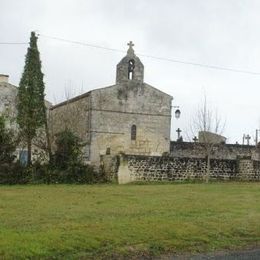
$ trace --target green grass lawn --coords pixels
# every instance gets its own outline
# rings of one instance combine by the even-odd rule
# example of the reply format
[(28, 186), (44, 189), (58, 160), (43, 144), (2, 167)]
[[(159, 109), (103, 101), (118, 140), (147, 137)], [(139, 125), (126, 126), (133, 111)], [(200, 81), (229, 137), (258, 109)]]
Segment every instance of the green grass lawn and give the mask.
[(145, 185), (78, 185), (0, 186), (0, 258), (67, 258), (105, 258), (126, 256), (131, 257), (147, 255), (171, 254), (185, 252), (201, 252), (226, 249), (232, 249), (248, 245), (259, 245), (260, 239), (260, 183), (214, 183), (210, 184), (167, 184)]

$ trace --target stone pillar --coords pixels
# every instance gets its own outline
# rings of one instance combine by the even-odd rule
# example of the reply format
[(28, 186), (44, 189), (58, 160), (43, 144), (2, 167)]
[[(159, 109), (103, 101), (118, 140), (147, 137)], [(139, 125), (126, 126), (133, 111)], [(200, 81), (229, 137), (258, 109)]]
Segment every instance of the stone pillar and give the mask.
[(120, 161), (118, 171), (118, 183), (120, 184), (124, 184), (129, 183), (134, 180), (131, 179), (130, 171), (128, 167), (128, 160), (127, 156), (121, 155), (120, 156)]
[(242, 157), (238, 158), (238, 175), (239, 179), (244, 180), (253, 180), (254, 178), (255, 173), (254, 170), (253, 162), (251, 158), (252, 157)]

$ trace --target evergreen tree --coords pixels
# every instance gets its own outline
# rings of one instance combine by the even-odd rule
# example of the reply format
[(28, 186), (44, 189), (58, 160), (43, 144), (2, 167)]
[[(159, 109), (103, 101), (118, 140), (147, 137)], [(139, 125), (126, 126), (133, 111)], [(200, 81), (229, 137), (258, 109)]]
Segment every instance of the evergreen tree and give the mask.
[(13, 132), (12, 131), (7, 129), (5, 124), (5, 120), (3, 116), (0, 116), (0, 165), (6, 163), (11, 163), (14, 159), (14, 157), (13, 153), (14, 153), (16, 148), (16, 144)]
[[(19, 84), (18, 93), (18, 104), (17, 108), (18, 110), (17, 121), (19, 125), (22, 137), (23, 137), (27, 144), (28, 154), (28, 165), (32, 164), (31, 163), (32, 147), (32, 141), (36, 136), (38, 128), (46, 126), (46, 130), (48, 130), (47, 123), (46, 106), (45, 108), (44, 98), (45, 94), (44, 93), (45, 86), (43, 80), (43, 74), (41, 70), (41, 65), (40, 56), (37, 45), (37, 38), (35, 32), (31, 32), (30, 45), (27, 51), (25, 62), (24, 70)], [(46, 131), (47, 137), (47, 143), (49, 148), (48, 131)]]

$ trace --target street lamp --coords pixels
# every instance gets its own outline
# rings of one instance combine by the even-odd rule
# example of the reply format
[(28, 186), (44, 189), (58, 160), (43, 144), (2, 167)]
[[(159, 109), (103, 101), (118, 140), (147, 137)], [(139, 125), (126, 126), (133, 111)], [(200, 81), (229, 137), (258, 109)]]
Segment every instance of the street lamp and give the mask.
[(256, 135), (255, 139), (256, 145), (257, 147), (258, 141), (258, 133), (260, 130), (260, 129), (256, 129)]
[(180, 118), (181, 112), (179, 108), (179, 106), (174, 106), (172, 107), (176, 109), (175, 112), (175, 117), (176, 119)]
[[(175, 112), (174, 115), (175, 113), (175, 118), (178, 119), (180, 118), (181, 112), (179, 108), (179, 106), (173, 106), (174, 110), (175, 108)], [(176, 130), (177, 134), (177, 141), (179, 141), (183, 138), (180, 136), (181, 131), (182, 132), (180, 128), (179, 128)]]

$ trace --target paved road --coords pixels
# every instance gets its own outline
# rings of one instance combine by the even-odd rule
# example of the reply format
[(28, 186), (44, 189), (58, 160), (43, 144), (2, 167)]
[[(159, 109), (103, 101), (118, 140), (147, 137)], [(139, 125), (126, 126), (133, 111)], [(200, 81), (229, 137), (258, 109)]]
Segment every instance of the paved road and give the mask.
[(205, 254), (190, 256), (186, 256), (170, 257), (167, 259), (178, 260), (260, 260), (260, 247), (259, 249), (249, 250), (248, 250), (233, 252), (218, 253), (213, 255), (214, 254)]

